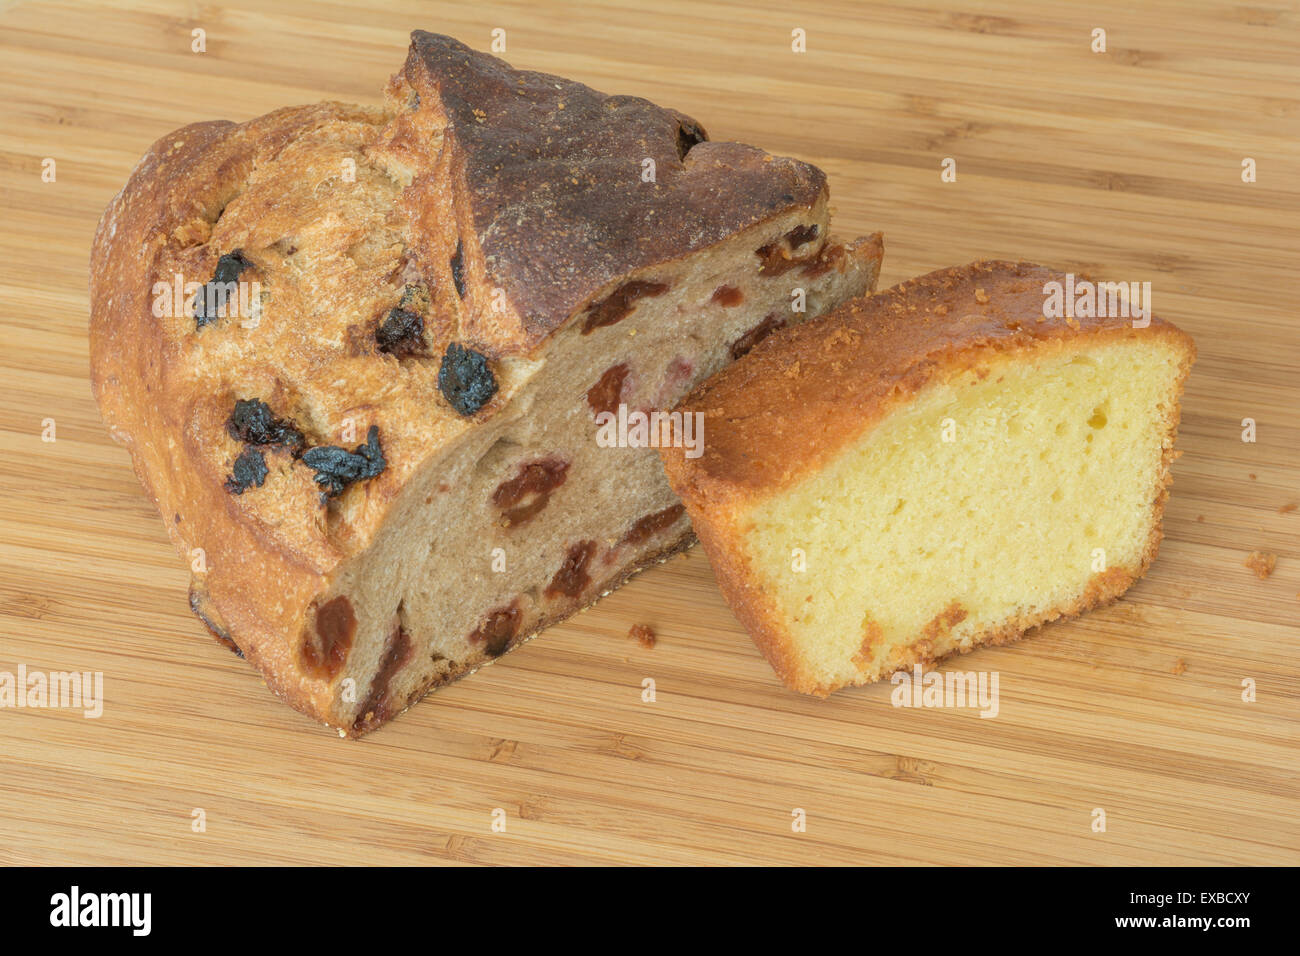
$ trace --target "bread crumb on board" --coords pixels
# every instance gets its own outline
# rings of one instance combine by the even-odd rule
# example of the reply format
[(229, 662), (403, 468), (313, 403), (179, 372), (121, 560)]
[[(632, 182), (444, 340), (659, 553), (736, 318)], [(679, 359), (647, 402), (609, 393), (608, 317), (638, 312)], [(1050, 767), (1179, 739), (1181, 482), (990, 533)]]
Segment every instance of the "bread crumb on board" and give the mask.
[(636, 641), (646, 648), (654, 648), (657, 638), (655, 631), (649, 626), (644, 624), (633, 624), (629, 631), (628, 636)]
[(1246, 557), (1245, 566), (1251, 570), (1261, 579), (1267, 579), (1273, 572), (1277, 560), (1276, 555), (1268, 552), (1254, 551)]
[(1187, 669), (1187, 665), (1184, 659), (1180, 657), (1176, 660), (1172, 669), (1172, 673), (1176, 676), (1183, 674)]

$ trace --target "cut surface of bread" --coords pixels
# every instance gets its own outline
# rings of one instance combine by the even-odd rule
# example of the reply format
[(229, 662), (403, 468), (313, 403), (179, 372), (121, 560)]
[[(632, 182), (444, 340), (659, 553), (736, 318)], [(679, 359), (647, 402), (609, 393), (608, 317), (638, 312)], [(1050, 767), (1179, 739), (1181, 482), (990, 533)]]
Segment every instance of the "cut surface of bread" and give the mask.
[(1190, 338), (1159, 318), (1139, 329), (1127, 318), (1044, 319), (1044, 285), (1066, 277), (1026, 263), (978, 263), (921, 277), (772, 338), (688, 396), (680, 408), (704, 414), (705, 454), (694, 461), (669, 448), (662, 452), (671, 484), (683, 499), (730, 604), (783, 679), (795, 690), (822, 695), (984, 644), (1013, 640), (1030, 627), (1114, 599), (1144, 573), (1156, 553), (1184, 381), (1195, 354)]
[(283, 109), (246, 123), (197, 123), (158, 140), (104, 214), (91, 257), (91, 374), (102, 412), (194, 572), (190, 605), (212, 630), (259, 668), (272, 689), (295, 707), (353, 737), (384, 723), (430, 689), (471, 671), (589, 603), (639, 569), (691, 543), (690, 527), (651, 447), (604, 447), (597, 439), (596, 414), (619, 408), (662, 409), (769, 333), (873, 288), (882, 250), (878, 236), (843, 244), (830, 236), (825, 178), (817, 168), (740, 144), (711, 142), (696, 121), (638, 98), (609, 96), (562, 78), (521, 71), (446, 37), (418, 32), (381, 108), (329, 103)]

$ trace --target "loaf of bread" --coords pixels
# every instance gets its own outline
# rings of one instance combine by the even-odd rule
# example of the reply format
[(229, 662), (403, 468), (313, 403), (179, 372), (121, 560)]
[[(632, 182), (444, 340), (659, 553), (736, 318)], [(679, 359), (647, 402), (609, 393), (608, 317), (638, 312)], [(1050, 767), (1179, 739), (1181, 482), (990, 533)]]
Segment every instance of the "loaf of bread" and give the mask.
[(691, 543), (690, 527), (652, 449), (598, 442), (596, 415), (603, 411), (670, 409), (687, 390), (772, 331), (872, 289), (882, 251), (878, 235), (846, 244), (829, 237), (826, 179), (812, 166), (735, 143), (711, 142), (693, 119), (635, 97), (609, 96), (559, 77), (520, 71), (449, 38), (418, 32), (380, 108), (330, 103), (283, 109), (245, 123), (201, 122), (159, 139), (106, 210), (94, 241), (91, 275), (93, 384), (103, 414), (194, 572), (190, 604), (211, 630), (259, 668), (271, 688), (293, 706), (352, 737), (381, 724), (434, 687), (467, 673), (616, 587), (635, 571)]
[(1117, 317), (1045, 318), (1045, 303), (1068, 278), (1035, 265), (986, 261), (926, 275), (769, 338), (741, 360), (717, 374), (683, 400), (681, 411), (704, 416), (704, 455), (691, 460), (675, 449), (661, 450), (671, 485), (682, 498), (729, 604), (782, 679), (794, 690), (821, 695), (981, 645), (1012, 641), (1041, 623), (1113, 600), (1143, 574), (1157, 552), (1183, 386), (1195, 353), (1191, 339), (1169, 323)]

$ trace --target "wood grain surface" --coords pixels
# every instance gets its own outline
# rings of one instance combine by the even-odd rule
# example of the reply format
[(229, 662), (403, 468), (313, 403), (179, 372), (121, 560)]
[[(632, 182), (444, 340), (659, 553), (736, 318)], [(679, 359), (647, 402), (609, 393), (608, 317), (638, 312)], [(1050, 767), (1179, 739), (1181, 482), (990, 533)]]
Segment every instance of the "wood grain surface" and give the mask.
[[(1300, 345), (1297, 278), (1300, 228), (1300, 12), (1293, 3), (1075, 2), (720, 3), (707, 0), (583, 4), (391, 2), (375, 5), (237, 0), (231, 4), (17, 2), (0, 14), (0, 670), (103, 672), (103, 716), (67, 709), (0, 709), (0, 863), (1251, 864), (1300, 862), (1300, 513)], [(610, 92), (640, 94), (699, 117), (715, 139), (736, 139), (815, 162), (828, 171), (840, 233), (886, 232), (883, 284), (979, 257), (1022, 257), (1111, 279), (1152, 282), (1156, 311), (1195, 335), (1201, 356), (1189, 385), (1164, 546), (1152, 571), (1117, 605), (955, 664), (1000, 673), (1000, 711), (893, 708), (888, 684), (810, 700), (783, 690), (721, 601), (699, 549), (643, 574), (619, 592), (359, 742), (341, 741), (274, 699), (249, 667), (211, 639), (186, 607), (187, 570), (98, 417), (87, 381), (87, 257), (97, 217), (153, 139), (192, 120), (248, 118), (281, 106), (330, 98), (376, 104), (415, 27), (453, 34), (482, 50), (501, 27), (514, 65), (568, 75)], [(1261, 580), (1243, 565), (1255, 549), (1277, 554), (1276, 572)], [(653, 625), (660, 640), (648, 650), (626, 636), (633, 623)], [(791, 52), (792, 29), (807, 31), (807, 53)], [(190, 52), (193, 28), (206, 30), (207, 52)], [(940, 181), (943, 159), (956, 160), (957, 181)], [(1257, 182), (1242, 182), (1243, 159), (1256, 160)], [(1106, 30), (1106, 52), (1091, 50), (1093, 29)], [(1256, 421), (1256, 442), (1242, 442), (1244, 418)], [(656, 701), (642, 702), (643, 679), (654, 678)]]

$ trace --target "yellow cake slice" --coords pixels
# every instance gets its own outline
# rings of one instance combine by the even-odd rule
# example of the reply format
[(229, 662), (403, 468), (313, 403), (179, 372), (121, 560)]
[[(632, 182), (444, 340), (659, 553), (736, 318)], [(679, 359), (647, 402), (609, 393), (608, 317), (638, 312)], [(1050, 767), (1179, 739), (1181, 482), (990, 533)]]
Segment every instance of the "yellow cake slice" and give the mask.
[[(1045, 318), (1045, 305), (1074, 279), (1026, 263), (981, 262), (924, 276), (770, 337), (740, 361), (707, 380), (677, 406), (683, 413), (703, 415), (703, 453), (692, 459), (679, 448), (660, 449), (670, 483), (684, 503), (729, 604), (783, 680), (796, 691), (822, 695), (974, 647), (1017, 639), (1031, 627), (1114, 600), (1147, 570), (1158, 549), (1184, 381), (1196, 354), (1192, 340), (1175, 326), (1149, 316)], [(1118, 312), (1116, 298), (1102, 295), (1103, 311)]]

